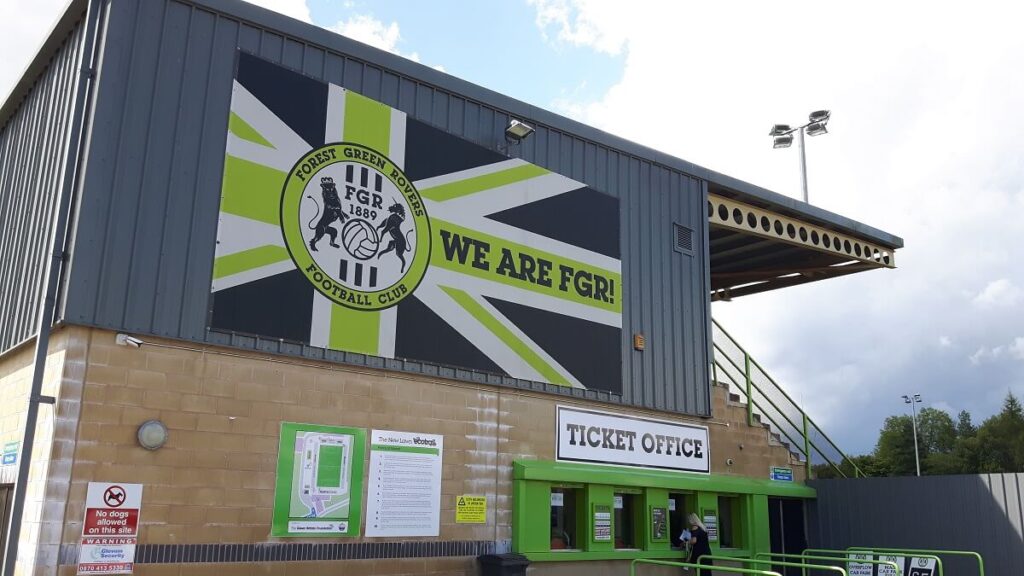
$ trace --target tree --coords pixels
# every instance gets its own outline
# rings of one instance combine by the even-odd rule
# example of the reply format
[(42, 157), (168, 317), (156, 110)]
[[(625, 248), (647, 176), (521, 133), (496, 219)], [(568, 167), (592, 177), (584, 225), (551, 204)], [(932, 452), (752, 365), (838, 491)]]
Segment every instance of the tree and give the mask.
[(970, 413), (965, 410), (961, 410), (958, 415), (956, 426), (956, 434), (958, 439), (970, 438), (975, 436), (977, 432), (977, 427), (974, 426), (972, 422)]
[(955, 424), (949, 414), (942, 410), (928, 407), (921, 410), (917, 418), (919, 440), (922, 459), (932, 454), (939, 453), (948, 454), (953, 450), (957, 436)]
[(874, 454), (875, 459), (878, 465), (886, 470), (886, 476), (914, 475), (916, 470), (912, 418), (908, 415), (900, 415), (886, 418), (879, 435)]
[(1024, 412), (1019, 401), (1011, 392), (1007, 395), (1001, 412), (984, 421), (978, 430), (977, 435), (979, 454), (979, 472), (1024, 472)]

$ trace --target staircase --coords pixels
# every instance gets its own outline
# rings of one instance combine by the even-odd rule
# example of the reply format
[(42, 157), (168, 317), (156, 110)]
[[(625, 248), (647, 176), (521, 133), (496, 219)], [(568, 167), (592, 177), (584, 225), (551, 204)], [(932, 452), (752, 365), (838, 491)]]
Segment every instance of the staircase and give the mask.
[(808, 464), (807, 469), (809, 478), (815, 466), (827, 465), (842, 477), (864, 477), (863, 473), (765, 371), (732, 337), (717, 321), (713, 320), (713, 353), (712, 374), (713, 384), (729, 387), (729, 400), (736, 402), (745, 402), (748, 425), (766, 427), (771, 439), (786, 446), (795, 458)]

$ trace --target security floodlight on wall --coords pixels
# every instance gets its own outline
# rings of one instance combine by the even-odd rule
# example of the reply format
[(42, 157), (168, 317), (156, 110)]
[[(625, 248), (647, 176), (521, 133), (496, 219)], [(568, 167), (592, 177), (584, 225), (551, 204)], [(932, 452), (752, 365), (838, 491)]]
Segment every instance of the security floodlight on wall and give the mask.
[(831, 116), (830, 110), (817, 110), (809, 114), (809, 122), (803, 125), (795, 127), (785, 124), (774, 124), (769, 133), (773, 138), (773, 148), (787, 148), (792, 144), (793, 138), (792, 134), (796, 132), (799, 136), (801, 179), (804, 203), (809, 202), (808, 193), (806, 167), (806, 156), (804, 146), (804, 134), (815, 136), (828, 133), (826, 126)]
[(148, 450), (157, 450), (166, 444), (168, 437), (168, 429), (160, 420), (148, 420), (139, 426), (137, 433), (137, 438), (139, 445)]
[(531, 126), (518, 120), (512, 119), (505, 130), (506, 139), (511, 142), (520, 142), (532, 134), (536, 130)]

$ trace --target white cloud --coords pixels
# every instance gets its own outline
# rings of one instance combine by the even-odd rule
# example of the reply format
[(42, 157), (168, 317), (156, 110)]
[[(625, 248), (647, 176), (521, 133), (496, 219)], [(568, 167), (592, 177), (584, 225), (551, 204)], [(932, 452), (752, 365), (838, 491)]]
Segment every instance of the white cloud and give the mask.
[[(906, 247), (896, 253), (897, 270), (869, 272), (713, 305), (715, 315), (789, 391), (807, 387), (809, 411), (854, 452), (871, 449), (881, 421), (895, 410), (891, 400), (893, 382), (935, 397), (958, 398), (978, 421), (997, 411), (1006, 386), (1024, 392), (1024, 362), (995, 362), (1011, 356), (1010, 345), (992, 346), (990, 342), (1017, 342), (1020, 314), (979, 314), (979, 307), (1006, 309), (1024, 302), (1024, 229), (1016, 215), (1024, 214), (1024, 166), (1019, 159), (1019, 135), (1024, 133), (1024, 76), (1005, 72), (1017, 68), (1024, 41), (1016, 29), (1020, 11), (1014, 4), (978, 2), (965, 9), (944, 2), (788, 3), (695, 3), (639, 0), (627, 4), (579, 0), (532, 0), (539, 25), (552, 41), (624, 56), (622, 78), (605, 93), (588, 99), (566, 97), (552, 103), (555, 109), (602, 129), (696, 163), (794, 197), (799, 197), (798, 150), (773, 150), (766, 132), (773, 122), (796, 124), (811, 110), (829, 107), (833, 112), (829, 135), (808, 139), (807, 154), (811, 203), (906, 238)], [(967, 357), (944, 352), (954, 344), (977, 352)], [(846, 418), (835, 406), (865, 414), (864, 418)], [(999, 279), (979, 291), (979, 279)], [(971, 395), (957, 392), (969, 384)]]
[(1020, 302), (1024, 301), (1024, 291), (1017, 287), (1009, 279), (1003, 278), (991, 282), (979, 293), (972, 299), (972, 303), (982, 308), (1004, 308), (1016, 306)]
[(1008, 347), (1009, 354), (1013, 357), (1020, 360), (1024, 360), (1024, 337), (1017, 337)]
[(353, 16), (332, 26), (331, 30), (358, 41), (388, 52), (401, 56), (416, 62), (421, 61), (417, 52), (403, 53), (398, 48), (401, 38), (400, 28), (397, 22), (393, 21), (387, 25), (370, 15), (363, 14)]
[(312, 22), (309, 9), (306, 0), (243, 0), (245, 1), (274, 11), (308, 23)]
[(0, 1), (0, 22), (5, 23), (0, 39), (0, 53), (4, 55), (0, 60), (0, 98), (6, 98), (39, 48), (46, 36), (58, 19), (67, 0), (37, 0), (33, 2)]

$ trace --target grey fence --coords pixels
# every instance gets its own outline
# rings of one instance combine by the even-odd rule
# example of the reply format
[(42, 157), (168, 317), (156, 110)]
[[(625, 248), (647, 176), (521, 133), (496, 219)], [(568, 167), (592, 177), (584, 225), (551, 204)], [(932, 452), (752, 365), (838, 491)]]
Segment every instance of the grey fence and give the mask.
[[(1024, 573), (1024, 473), (944, 476), (815, 480), (809, 483), (818, 491), (818, 498), (807, 507), (809, 547), (836, 548), (864, 546), (967, 550), (976, 551), (984, 557), (986, 576), (1017, 576)], [(977, 575), (976, 563), (968, 558), (944, 557), (945, 575)]]

